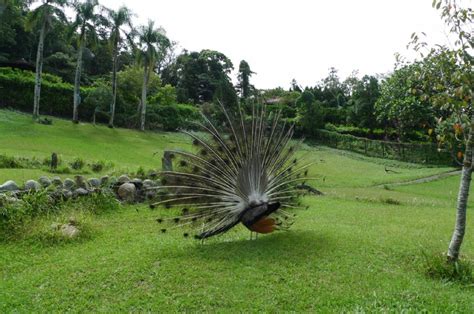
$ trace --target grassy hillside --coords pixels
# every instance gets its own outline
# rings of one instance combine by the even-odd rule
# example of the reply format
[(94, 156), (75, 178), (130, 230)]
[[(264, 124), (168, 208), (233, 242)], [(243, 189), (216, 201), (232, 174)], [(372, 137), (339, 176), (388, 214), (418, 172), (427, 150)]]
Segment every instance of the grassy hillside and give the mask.
[[(0, 312), (94, 312), (99, 311), (116, 312), (147, 311), (160, 312), (183, 311), (264, 311), (268, 312), (287, 311), (358, 311), (399, 312), (404, 310), (416, 312), (471, 312), (474, 307), (474, 287), (427, 278), (423, 265), (423, 254), (430, 255), (445, 252), (454, 224), (456, 195), (459, 177), (455, 176), (424, 184), (380, 187), (375, 186), (396, 182), (406, 181), (452, 170), (448, 168), (428, 168), (417, 165), (374, 159), (325, 148), (307, 146), (299, 153), (315, 163), (310, 174), (317, 178), (310, 184), (327, 193), (322, 197), (308, 197), (303, 200), (310, 210), (300, 210), (294, 227), (289, 231), (260, 237), (255, 241), (249, 241), (249, 231), (239, 228), (202, 245), (192, 240), (184, 239), (180, 232), (162, 235), (155, 220), (161, 212), (148, 209), (145, 205), (128, 206), (88, 218), (91, 237), (77, 242), (54, 244), (31, 239), (0, 243)], [(72, 125), (69, 121), (54, 120), (54, 126), (34, 125), (27, 116), (0, 110), (0, 154), (45, 157), (53, 151), (60, 153), (64, 159), (80, 157), (90, 160), (100, 159), (113, 161), (117, 168), (160, 168), (160, 158), (152, 153), (175, 147), (189, 148), (188, 140), (180, 134), (141, 133), (128, 130), (115, 130), (87, 125)], [(39, 176), (44, 170), (0, 170), (0, 181), (25, 176)], [(463, 252), (466, 258), (474, 258), (474, 220), (470, 218)], [(386, 173), (386, 167), (397, 172)]]
[[(110, 129), (105, 126), (93, 126), (89, 124), (73, 124), (69, 121), (53, 118), (54, 123), (51, 127), (34, 123), (29, 115), (0, 110), (0, 154), (19, 157), (34, 157), (41, 160), (50, 156), (52, 152), (56, 152), (64, 161), (70, 161), (78, 157), (90, 162), (100, 160), (112, 162), (116, 167), (110, 171), (135, 171), (139, 166), (148, 169), (160, 169), (162, 152), (167, 149), (191, 149), (190, 141), (187, 136), (179, 133), (145, 133), (123, 129)], [(390, 182), (404, 181), (452, 170), (448, 168), (429, 168), (407, 163), (370, 158), (327, 148), (304, 146), (299, 155), (315, 165), (310, 170), (314, 178), (318, 179), (315, 183), (318, 187), (369, 186)], [(0, 181), (12, 179), (20, 181), (26, 179), (34, 179), (42, 175), (52, 175), (44, 171), (24, 169), (0, 169)], [(396, 172), (387, 173), (384, 167), (388, 167)]]

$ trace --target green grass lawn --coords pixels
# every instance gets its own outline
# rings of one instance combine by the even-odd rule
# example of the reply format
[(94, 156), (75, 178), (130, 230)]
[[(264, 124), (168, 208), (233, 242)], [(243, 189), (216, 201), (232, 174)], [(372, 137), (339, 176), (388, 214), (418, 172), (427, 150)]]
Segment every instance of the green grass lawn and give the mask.
[[(322, 197), (306, 197), (303, 202), (311, 209), (298, 211), (296, 223), (290, 231), (263, 236), (255, 241), (249, 241), (249, 232), (239, 228), (204, 244), (183, 238), (179, 232), (162, 235), (155, 220), (161, 212), (148, 209), (145, 205), (123, 207), (119, 210), (94, 216), (89, 221), (92, 236), (77, 242), (54, 244), (29, 239), (0, 243), (0, 312), (88, 312), (93, 311), (118, 312), (147, 311), (160, 312), (183, 311), (239, 312), (316, 311), (399, 312), (403, 310), (437, 312), (471, 312), (474, 308), (474, 287), (427, 278), (422, 268), (423, 252), (430, 255), (446, 251), (454, 224), (456, 193), (460, 177), (456, 176), (429, 183), (382, 188), (374, 186), (389, 183), (406, 181), (452, 170), (368, 158), (326, 148), (305, 146), (299, 154), (314, 162), (310, 174), (317, 179), (310, 183), (327, 194)], [(161, 168), (160, 155), (152, 155), (168, 148), (189, 148), (187, 137), (171, 133), (141, 133), (128, 130), (111, 130), (103, 126), (77, 125), (55, 119), (53, 127), (33, 124), (28, 116), (0, 110), (0, 154), (44, 158), (55, 150), (65, 158), (81, 157), (88, 160), (110, 160), (120, 169)], [(14, 177), (18, 181), (44, 174), (41, 170), (22, 170), (0, 169), (0, 182)], [(466, 258), (474, 257), (474, 221), (470, 218), (463, 251)], [(395, 170), (397, 174), (386, 174), (385, 167)]]

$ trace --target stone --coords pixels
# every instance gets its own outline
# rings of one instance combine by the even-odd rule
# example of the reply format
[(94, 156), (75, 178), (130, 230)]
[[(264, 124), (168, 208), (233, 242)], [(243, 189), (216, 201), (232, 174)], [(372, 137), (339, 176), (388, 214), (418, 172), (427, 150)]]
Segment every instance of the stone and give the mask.
[(65, 189), (70, 190), (70, 191), (74, 189), (76, 185), (74, 181), (72, 179), (68, 178), (64, 180), (64, 184), (63, 184)]
[(88, 190), (87, 189), (89, 188), (89, 184), (85, 178), (85, 177), (81, 175), (77, 175), (73, 178), (75, 178), (75, 181), (76, 187), (84, 189)]
[(157, 194), (158, 193), (154, 190), (147, 190), (145, 194), (145, 198), (148, 200), (152, 200), (156, 198)]
[(14, 181), (11, 180), (4, 183), (5, 184), (0, 185), (0, 192), (13, 192), (18, 191), (20, 190), (18, 186)]
[(49, 187), (52, 183), (50, 179), (48, 177), (44, 176), (43, 176), (39, 178), (38, 182), (45, 188)]
[(73, 195), (78, 197), (85, 196), (89, 195), (89, 191), (83, 188), (78, 188), (74, 191)]
[(65, 189), (64, 190), (63, 188), (62, 193), (63, 198), (68, 199), (69, 199), (73, 197), (73, 192), (69, 190)]
[(142, 180), (138, 178), (134, 178), (130, 183), (134, 184), (137, 189), (141, 189), (143, 186), (143, 180)]
[(147, 179), (143, 181), (143, 187), (146, 188), (150, 188), (155, 187), (156, 183), (155, 185), (155, 182), (149, 179)]
[(101, 184), (101, 181), (97, 178), (92, 178), (88, 180), (88, 182), (90, 186), (90, 187), (95, 188), (100, 188)]
[(80, 234), (80, 230), (75, 226), (71, 224), (65, 224), (61, 226), (60, 230), (62, 235), (68, 238), (72, 239), (78, 237)]
[(162, 162), (162, 171), (173, 171), (173, 165), (172, 161), (174, 157), (174, 153), (169, 151), (165, 151), (163, 155)]
[(0, 194), (0, 207), (4, 206), (8, 204), (15, 204), (21, 202), (18, 198), (4, 194)]
[(104, 176), (100, 178), (100, 185), (102, 186), (106, 186), (109, 182), (109, 176)]
[(62, 187), (63, 185), (63, 183), (60, 177), (53, 177), (52, 180), (52, 184), (58, 187)]
[(136, 188), (134, 184), (130, 183), (123, 183), (119, 188), (117, 193), (121, 200), (129, 202), (131, 202), (134, 200), (136, 192)]
[(54, 222), (56, 223), (52, 223), (50, 227), (51, 229), (55, 231), (59, 230), (62, 226), (60, 223)]
[(129, 177), (127, 175), (123, 175), (118, 178), (118, 183), (122, 184), (127, 183), (131, 181)]
[(24, 189), (27, 191), (37, 191), (41, 190), (42, 187), (41, 184), (34, 180), (28, 180), (25, 184)]
[(108, 181), (108, 185), (109, 187), (113, 186), (117, 184), (118, 180), (115, 176), (111, 176)]
[(158, 172), (154, 171), (150, 171), (148, 174), (149, 177), (153, 179), (156, 179), (158, 176), (159, 175)]

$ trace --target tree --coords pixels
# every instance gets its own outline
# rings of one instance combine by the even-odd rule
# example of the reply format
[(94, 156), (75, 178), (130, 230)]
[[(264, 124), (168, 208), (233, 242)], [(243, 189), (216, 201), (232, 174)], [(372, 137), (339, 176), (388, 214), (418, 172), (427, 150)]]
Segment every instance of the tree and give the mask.
[(312, 136), (315, 135), (316, 130), (323, 127), (323, 120), (322, 107), (320, 102), (316, 101), (314, 95), (309, 90), (305, 90), (301, 95), (296, 101), (296, 105), (298, 112), (299, 122), (303, 129), (304, 134)]
[(340, 82), (338, 74), (338, 70), (333, 67), (330, 67), (328, 76), (322, 81), (323, 90), (325, 97), (324, 101), (328, 107), (333, 107), (340, 108), (344, 106), (345, 102), (345, 98), (346, 92), (344, 84)]
[(36, 119), (39, 117), (39, 112), (41, 88), (41, 84), (44, 52), (44, 43), (46, 35), (51, 29), (55, 19), (67, 20), (62, 9), (67, 4), (67, 0), (43, 0), (42, 4), (30, 13), (27, 22), (27, 26), (30, 30), (34, 27), (39, 27), (39, 38), (36, 57), (36, 64), (35, 87), (34, 95), (33, 118)]
[(109, 127), (114, 128), (115, 109), (117, 100), (117, 81), (118, 59), (120, 48), (120, 46), (123, 42), (124, 38), (130, 38), (130, 33), (124, 30), (124, 26), (128, 26), (131, 29), (133, 29), (132, 23), (132, 13), (127, 7), (123, 6), (116, 11), (112, 10), (107, 10), (108, 16), (110, 23), (110, 42), (112, 46), (113, 53), (112, 78), (112, 98), (110, 108), (110, 114)]
[(297, 81), (295, 80), (297, 79), (292, 79), (291, 84), (290, 82), (291, 86), (290, 91), (302, 92), (302, 90)]
[[(433, 7), (441, 12), (441, 16), (454, 39), (454, 49), (439, 45), (429, 50), (428, 56), (425, 60), (425, 66), (418, 77), (424, 82), (423, 91), (426, 97), (435, 105), (446, 111), (450, 114), (450, 121), (459, 121), (450, 127), (456, 134), (455, 138), (463, 142), (465, 148), (462, 171), (456, 209), (456, 221), (454, 230), (447, 254), (448, 260), (454, 262), (458, 260), (466, 229), (466, 218), (467, 206), (474, 162), (474, 110), (473, 106), (474, 90), (474, 57), (471, 52), (474, 47), (474, 37), (472, 31), (472, 24), (474, 20), (473, 10), (469, 8), (463, 8), (454, 0), (433, 0)], [(422, 54), (422, 50), (427, 47), (426, 43), (420, 40), (419, 35), (413, 34), (411, 43), (414, 49)], [(444, 134), (438, 134), (438, 138), (442, 140)], [(443, 123), (443, 119), (439, 119), (440, 123)]]
[(75, 1), (73, 5), (76, 13), (75, 20), (70, 28), (73, 30), (79, 29), (76, 70), (74, 87), (73, 110), (73, 123), (79, 123), (78, 108), (81, 102), (80, 89), (83, 55), (84, 50), (86, 46), (86, 41), (89, 36), (94, 40), (97, 38), (96, 28), (101, 17), (101, 15), (97, 14), (96, 10), (99, 4), (97, 0), (87, 0), (84, 2)]
[(150, 74), (154, 69), (156, 63), (159, 56), (159, 51), (171, 45), (169, 39), (166, 37), (164, 29), (160, 28), (155, 28), (154, 22), (150, 20), (146, 26), (140, 27), (138, 36), (140, 48), (139, 53), (139, 59), (143, 67), (143, 75), (142, 94), (140, 108), (141, 108), (140, 121), (140, 130), (144, 131), (145, 129), (147, 98), (147, 91)]
[(237, 95), (229, 76), (233, 68), (232, 62), (223, 53), (212, 50), (203, 50), (200, 52), (189, 52), (184, 50), (182, 54), (177, 57), (176, 61), (164, 70), (162, 76), (164, 83), (170, 84), (176, 87), (178, 102), (185, 103), (203, 104), (215, 101), (220, 101), (231, 109), (237, 107)]
[(380, 96), (380, 89), (377, 77), (365, 75), (361, 80), (355, 79), (351, 82), (351, 97), (348, 104), (352, 107), (349, 116), (350, 122), (359, 127), (373, 129), (376, 125), (375, 111), (374, 107), (377, 100)]
[(245, 100), (249, 98), (253, 89), (254, 89), (254, 86), (250, 84), (250, 77), (255, 73), (251, 71), (249, 64), (244, 60), (242, 60), (239, 65), (238, 79), (238, 83), (237, 87), (239, 91), (240, 95), (241, 98)]
[(420, 93), (421, 86), (417, 76), (422, 67), (421, 63), (415, 63), (410, 65), (404, 65), (394, 71), (392, 75), (382, 83), (381, 90), (381, 94), (375, 105), (375, 111), (378, 122), (394, 127), (397, 131), (399, 140), (404, 140), (409, 132), (434, 124), (434, 113), (431, 104)]

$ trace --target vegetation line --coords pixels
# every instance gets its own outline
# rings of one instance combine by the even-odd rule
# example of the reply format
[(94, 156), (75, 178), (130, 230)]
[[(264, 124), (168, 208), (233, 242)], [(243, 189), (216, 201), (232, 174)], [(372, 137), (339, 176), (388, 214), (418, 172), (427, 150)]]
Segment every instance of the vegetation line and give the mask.
[(375, 185), (374, 187), (399, 186), (418, 184), (426, 183), (435, 181), (443, 179), (449, 177), (461, 174), (461, 170), (454, 170), (452, 171), (444, 172), (439, 174), (428, 176), (429, 177), (424, 177), (417, 179), (406, 181), (382, 184)]

